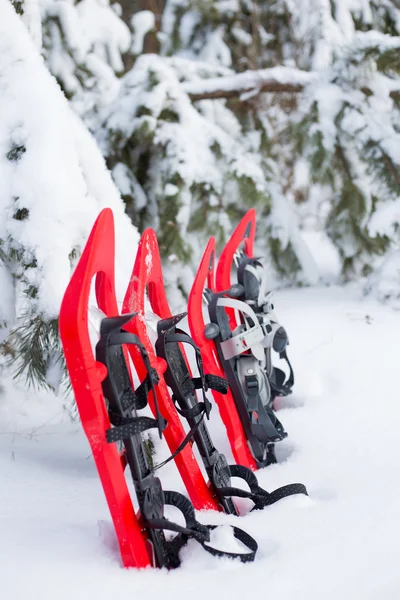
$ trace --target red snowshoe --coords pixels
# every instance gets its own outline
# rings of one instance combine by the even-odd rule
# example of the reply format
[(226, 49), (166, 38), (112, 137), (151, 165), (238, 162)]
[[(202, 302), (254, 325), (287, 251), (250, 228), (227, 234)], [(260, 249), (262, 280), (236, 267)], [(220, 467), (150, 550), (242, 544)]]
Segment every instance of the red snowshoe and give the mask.
[[(253, 296), (257, 290), (252, 279), (254, 270), (253, 263), (258, 261), (252, 258), (255, 230), (255, 210), (250, 210), (242, 220), (224, 249), (218, 267), (216, 284), (214, 280), (215, 240), (211, 239), (206, 249), (189, 298), (189, 319), (192, 336), (202, 350), (207, 371), (217, 372), (219, 376), (226, 375), (229, 385), (228, 401), (215, 394), (235, 457), (247, 466), (254, 469), (276, 462), (274, 444), (288, 436), (273, 411), (271, 375), (270, 348), (283, 341), (284, 329), (271, 321), (264, 311), (265, 305), (254, 305)], [(241, 281), (231, 286), (231, 275), (234, 259), (238, 260), (238, 271)], [(202, 310), (203, 298), (208, 305), (209, 323), (205, 323)], [(240, 246), (245, 249), (239, 252)], [(236, 424), (239, 420), (241, 427)]]

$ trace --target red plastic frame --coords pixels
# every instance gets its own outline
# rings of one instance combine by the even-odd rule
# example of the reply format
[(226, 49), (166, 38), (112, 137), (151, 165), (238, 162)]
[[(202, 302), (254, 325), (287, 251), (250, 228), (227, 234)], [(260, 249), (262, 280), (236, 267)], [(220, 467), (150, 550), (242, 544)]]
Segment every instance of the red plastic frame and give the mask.
[(242, 243), (244, 243), (245, 251), (249, 257), (253, 257), (253, 252), (256, 227), (256, 213), (255, 209), (250, 209), (244, 216), (237, 226), (223, 250), (219, 259), (216, 271), (216, 290), (217, 292), (229, 289), (231, 286), (231, 274), (234, 256)]
[[(250, 209), (244, 216), (232, 234), (223, 250), (219, 259), (216, 271), (216, 292), (227, 290), (232, 286), (231, 278), (234, 256), (241, 244), (244, 244), (244, 250), (248, 257), (252, 257), (253, 253), (256, 225), (256, 213), (255, 209)], [(234, 309), (227, 309), (228, 315), (233, 330), (238, 324)]]
[[(204, 334), (205, 326), (203, 311), (203, 293), (205, 285), (215, 292), (214, 270), (216, 251), (215, 237), (211, 237), (205, 251), (189, 297), (188, 310), (188, 318), (192, 337), (202, 352), (205, 372), (225, 378), (224, 372), (221, 366), (214, 341), (206, 339)], [(256, 471), (256, 463), (247, 444), (247, 439), (231, 392), (229, 389), (226, 396), (213, 391), (213, 396), (218, 406), (220, 414), (225, 426), (234, 457), (237, 463)]]
[(110, 428), (110, 424), (101, 387), (101, 383), (107, 373), (105, 366), (96, 362), (90, 342), (88, 324), (88, 306), (92, 279), (96, 275), (96, 294), (99, 307), (109, 316), (119, 315), (115, 294), (114, 271), (114, 258), (115, 250), (113, 213), (110, 209), (104, 209), (100, 214), (93, 228), (88, 241), (66, 291), (62, 303), (59, 322), (60, 331), (66, 362), (82, 424), (90, 445), (112, 518), (119, 544), (122, 560), (125, 567), (146, 567), (152, 565), (146, 549), (145, 534), (142, 530), (134, 510), (124, 475), (124, 465), (116, 445), (106, 443), (105, 431)]
[[(166, 366), (165, 361), (157, 357), (155, 353), (147, 332), (147, 328), (144, 316), (145, 308), (145, 294), (147, 289), (151, 310), (162, 319), (172, 316), (166, 296), (162, 272), (161, 260), (156, 235), (153, 229), (147, 229), (143, 234), (139, 245), (135, 263), (123, 304), (122, 313), (138, 312), (137, 317), (125, 326), (127, 330), (139, 336), (148, 353), (152, 367), (157, 370), (160, 380), (156, 387), (157, 399), (161, 413), (169, 421), (164, 433), (170, 452), (174, 453), (186, 435), (166, 384), (163, 378)], [(218, 504), (204, 478), (189, 443), (174, 459), (194, 507), (199, 510), (206, 509), (220, 510)], [(135, 347), (128, 347), (134, 364), (140, 378), (144, 379), (143, 366)], [(155, 410), (152, 395), (149, 393), (149, 404), (154, 414)]]

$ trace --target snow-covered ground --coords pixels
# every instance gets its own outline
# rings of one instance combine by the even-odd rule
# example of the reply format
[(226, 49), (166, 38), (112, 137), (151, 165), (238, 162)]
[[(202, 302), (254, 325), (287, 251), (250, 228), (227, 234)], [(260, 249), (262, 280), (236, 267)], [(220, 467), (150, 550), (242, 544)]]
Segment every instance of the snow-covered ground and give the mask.
[[(249, 565), (213, 558), (192, 542), (183, 552), (183, 566), (175, 572), (122, 570), (111, 527), (110, 518), (86, 439), (78, 424), (69, 423), (58, 401), (42, 393), (29, 395), (14, 390), (7, 382), (0, 398), (0, 564), (2, 599), (7, 600), (104, 600), (112, 598), (180, 599), (221, 598), (244, 599), (256, 597), (296, 600), (398, 599), (400, 595), (400, 510), (399, 503), (400, 481), (400, 401), (397, 382), (399, 360), (400, 314), (359, 295), (354, 289), (325, 288), (283, 291), (276, 295), (277, 314), (291, 335), (290, 353), (297, 377), (294, 396), (282, 403), (279, 415), (290, 435), (280, 448), (281, 463), (258, 472), (261, 485), (270, 490), (296, 480), (306, 484), (311, 497), (290, 497), (267, 509), (238, 518), (208, 512), (197, 515), (202, 522), (236, 523), (255, 537), (260, 545), (256, 563)], [(230, 453), (216, 408), (212, 417), (212, 428), (220, 442), (220, 450)], [(173, 465), (166, 468), (167, 487), (183, 490)]]

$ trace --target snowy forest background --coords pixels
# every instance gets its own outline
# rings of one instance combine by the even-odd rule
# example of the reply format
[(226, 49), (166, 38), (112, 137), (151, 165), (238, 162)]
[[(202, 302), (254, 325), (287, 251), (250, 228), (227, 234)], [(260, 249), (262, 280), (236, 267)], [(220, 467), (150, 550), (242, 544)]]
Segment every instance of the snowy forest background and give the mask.
[(1, 351), (4, 363), (12, 362), (18, 378), (57, 389), (64, 373), (56, 323), (62, 296), (99, 209), (111, 205), (117, 220), (117, 285), (122, 297), (134, 258), (140, 231), (151, 225), (157, 232), (163, 257), (169, 297), (174, 308), (182, 308), (207, 238), (215, 234), (220, 246), (249, 206), (258, 212), (258, 253), (269, 258), (271, 287), (356, 282), (362, 291), (400, 308), (400, 1), (394, 0), (127, 0), (110, 4), (109, 0), (0, 0), (0, 219)]

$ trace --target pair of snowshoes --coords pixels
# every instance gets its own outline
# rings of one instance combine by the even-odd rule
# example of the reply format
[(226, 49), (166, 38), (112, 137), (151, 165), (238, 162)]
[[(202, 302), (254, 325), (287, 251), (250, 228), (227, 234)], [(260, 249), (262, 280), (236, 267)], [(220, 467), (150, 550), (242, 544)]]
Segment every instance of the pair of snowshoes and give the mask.
[[(206, 424), (212, 406), (205, 393), (209, 390), (226, 398), (232, 395), (231, 384), (222, 371), (205, 373), (202, 355), (194, 340), (178, 326), (184, 315), (172, 316), (166, 299), (156, 236), (152, 230), (146, 230), (142, 237), (131, 279), (126, 293), (121, 316), (117, 306), (114, 283), (114, 224), (111, 210), (105, 209), (98, 218), (63, 299), (60, 316), (60, 330), (66, 361), (82, 423), (90, 444), (115, 527), (124, 567), (144, 567), (148, 566), (174, 568), (180, 565), (179, 551), (190, 539), (194, 539), (213, 555), (238, 558), (243, 562), (255, 560), (257, 542), (241, 529), (233, 526), (233, 535), (247, 550), (239, 553), (222, 551), (210, 544), (211, 531), (216, 527), (200, 524), (195, 517), (195, 510), (212, 509), (238, 515), (238, 510), (233, 500), (234, 496), (250, 498), (256, 509), (269, 505), (286, 496), (306, 492), (304, 485), (294, 484), (269, 493), (260, 487), (252, 470), (257, 466), (256, 461), (229, 465), (225, 457), (215, 448)], [(164, 463), (154, 466), (149, 459), (143, 434), (152, 428), (167, 440), (171, 455)], [(156, 470), (174, 458), (190, 499), (177, 492), (164, 490)], [(94, 353), (90, 340), (88, 314), (92, 277), (95, 281), (97, 305), (104, 315), (100, 328), (100, 337)], [(159, 317), (155, 350), (151, 342), (145, 319), (145, 295), (146, 291), (153, 312)], [(168, 505), (176, 506), (184, 516), (185, 526), (174, 523), (165, 517), (163, 508)], [(128, 465), (133, 479), (139, 511), (135, 512), (127, 486), (124, 471)], [(186, 343), (194, 350), (198, 374), (193, 377), (184, 349)], [(192, 449), (193, 442), (197, 445), (209, 482), (205, 480)], [(231, 477), (243, 478), (249, 490), (232, 487)], [(154, 416), (138, 415), (148, 404)], [(168, 539), (164, 532), (169, 530), (178, 533), (173, 539)], [(189, 423), (189, 433), (185, 432), (180, 417)], [(133, 386), (134, 379), (140, 379), (140, 385)], [(239, 424), (239, 438), (243, 431), (240, 419)]]
[[(273, 409), (274, 399), (278, 396), (286, 396), (291, 393), (294, 382), (294, 373), (287, 355), (288, 336), (285, 330), (276, 320), (270, 294), (266, 290), (266, 275), (263, 264), (253, 254), (256, 223), (256, 212), (252, 209), (244, 216), (221, 254), (215, 276), (215, 260), (216, 252), (215, 239), (211, 238), (207, 246), (190, 295), (188, 309), (191, 332), (203, 355), (208, 371), (226, 375), (231, 393), (228, 399), (215, 395), (236, 460), (252, 469), (259, 468), (276, 462), (275, 443), (288, 436)], [(273, 366), (272, 357), (273, 350), (287, 363), (289, 374)], [(201, 309), (204, 299), (208, 305), (209, 321), (206, 325)], [(237, 283), (231, 284), (231, 273), (236, 270)], [(239, 436), (238, 419), (243, 427)]]

